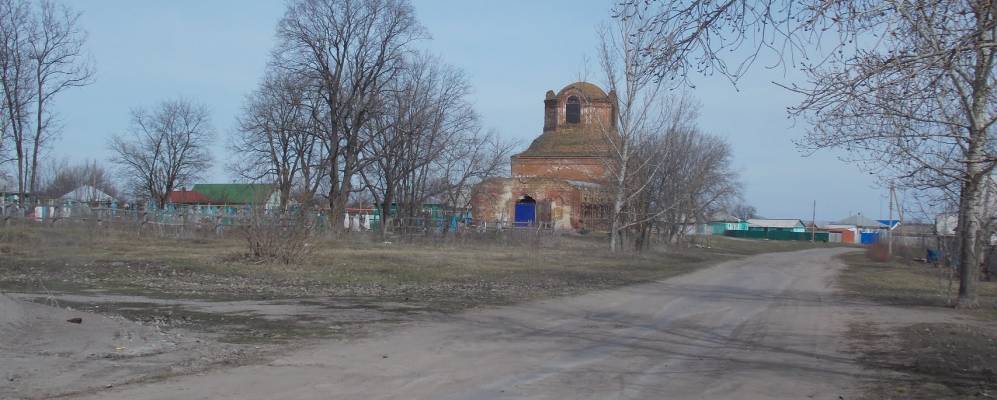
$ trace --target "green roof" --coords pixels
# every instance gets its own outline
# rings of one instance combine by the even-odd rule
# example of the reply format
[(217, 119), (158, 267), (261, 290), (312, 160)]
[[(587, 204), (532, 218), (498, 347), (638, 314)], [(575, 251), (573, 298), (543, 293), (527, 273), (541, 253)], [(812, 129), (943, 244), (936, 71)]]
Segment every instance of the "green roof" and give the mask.
[(267, 184), (195, 184), (191, 190), (199, 193), (210, 199), (212, 203), (239, 204), (265, 203), (274, 190), (274, 186)]

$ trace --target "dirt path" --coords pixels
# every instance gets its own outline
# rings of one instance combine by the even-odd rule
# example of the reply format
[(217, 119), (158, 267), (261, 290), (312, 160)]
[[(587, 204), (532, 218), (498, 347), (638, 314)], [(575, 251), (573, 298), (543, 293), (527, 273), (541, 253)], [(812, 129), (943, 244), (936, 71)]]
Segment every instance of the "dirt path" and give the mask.
[(238, 399), (563, 399), (701, 398), (830, 399), (849, 398), (857, 386), (874, 375), (861, 369), (848, 351), (845, 335), (849, 323), (863, 307), (833, 297), (832, 281), (841, 264), (832, 257), (844, 250), (823, 249), (763, 255), (723, 264), (666, 281), (522, 305), (468, 313), (443, 322), (419, 323), (383, 336), (352, 342), (332, 342), (288, 355), (267, 365), (241, 367), (96, 393), (94, 398), (113, 399), (227, 398)]

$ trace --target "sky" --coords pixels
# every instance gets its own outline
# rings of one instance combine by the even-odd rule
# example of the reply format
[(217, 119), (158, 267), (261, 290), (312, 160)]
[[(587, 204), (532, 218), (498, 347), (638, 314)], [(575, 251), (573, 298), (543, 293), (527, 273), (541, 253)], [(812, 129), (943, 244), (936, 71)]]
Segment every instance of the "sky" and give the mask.
[[(244, 99), (262, 77), (274, 39), (275, 26), (283, 14), (284, 2), (275, 0), (176, 0), (165, 2), (118, 0), (94, 0), (67, 3), (83, 13), (81, 23), (89, 34), (87, 46), (97, 66), (94, 84), (66, 92), (56, 99), (55, 108), (64, 129), (52, 152), (55, 157), (108, 160), (107, 143), (111, 135), (127, 132), (130, 111), (139, 107), (148, 108), (166, 99), (185, 97), (209, 106), (215, 131), (215, 166), (205, 174), (204, 182), (227, 182), (233, 179), (224, 167), (230, 153), (225, 147)], [(464, 70), (474, 90), (473, 101), (484, 126), (525, 146), (542, 131), (544, 94), (548, 90), (557, 90), (581, 78), (602, 85), (595, 60), (596, 26), (609, 22), (610, 1), (546, 1), (516, 0), (489, 2), (467, 1), (413, 0), (416, 16), (432, 37), (417, 45), (440, 56), (445, 62)], [(781, 69), (767, 69), (764, 57), (735, 87), (725, 78), (694, 76), (689, 91), (702, 105), (699, 123), (707, 132), (727, 138), (734, 150), (733, 164), (744, 185), (744, 199), (766, 217), (810, 219), (815, 199), (817, 220), (838, 220), (856, 212), (885, 219), (886, 191), (876, 186), (874, 177), (839, 159), (840, 153), (824, 152), (805, 157), (792, 142), (802, 137), (807, 127), (787, 118), (786, 109), (798, 99), (772, 82), (791, 82), (799, 78), (785, 75)]]

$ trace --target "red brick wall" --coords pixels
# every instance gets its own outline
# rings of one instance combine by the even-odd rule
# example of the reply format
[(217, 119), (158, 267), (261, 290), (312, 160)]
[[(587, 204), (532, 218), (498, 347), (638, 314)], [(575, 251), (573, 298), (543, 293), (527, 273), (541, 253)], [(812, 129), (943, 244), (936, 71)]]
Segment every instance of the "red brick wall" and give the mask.
[(481, 183), (473, 188), (471, 202), (473, 216), (477, 223), (486, 222), (491, 224), (497, 221), (503, 221), (508, 225), (514, 221), (516, 202), (528, 195), (537, 201), (538, 213), (543, 204), (551, 204), (550, 217), (555, 229), (568, 230), (579, 229), (588, 225), (582, 218), (582, 206), (583, 196), (594, 198), (605, 197), (600, 189), (579, 188), (557, 179), (535, 178), (492, 178)]
[(604, 159), (595, 157), (574, 157), (570, 158), (540, 157), (512, 157), (511, 172), (514, 177), (544, 177), (595, 182), (604, 182), (606, 177), (606, 167)]

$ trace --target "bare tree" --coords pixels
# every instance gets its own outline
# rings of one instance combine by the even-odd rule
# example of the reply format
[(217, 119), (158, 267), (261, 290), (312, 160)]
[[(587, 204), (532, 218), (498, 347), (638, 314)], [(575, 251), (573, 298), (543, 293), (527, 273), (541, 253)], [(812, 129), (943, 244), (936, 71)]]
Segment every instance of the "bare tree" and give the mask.
[(52, 100), (67, 88), (82, 86), (91, 83), (93, 75), (92, 65), (84, 49), (87, 34), (79, 25), (79, 14), (64, 6), (60, 6), (49, 0), (39, 1), (37, 9), (27, 0), (1, 0), (0, 8), (0, 82), (3, 92), (4, 135), (12, 139), (17, 163), (18, 192), (23, 203), (25, 193), (37, 190), (39, 161), (46, 145), (57, 133), (51, 108)]
[(649, 64), (643, 63), (641, 52), (655, 36), (649, 32), (643, 31), (637, 21), (626, 19), (617, 19), (612, 25), (603, 27), (600, 32), (599, 59), (611, 95), (617, 103), (614, 126), (601, 127), (610, 145), (610, 187), (612, 191), (610, 234), (610, 251), (621, 250), (624, 230), (643, 221), (630, 213), (626, 213), (625, 206), (647, 189), (647, 185), (656, 173), (657, 167), (653, 157), (638, 158), (638, 154), (652, 136), (663, 131), (666, 125), (660, 95), (663, 85), (656, 79), (656, 71)]
[(661, 158), (663, 164), (648, 190), (647, 214), (657, 216), (654, 222), (640, 225), (643, 235), (647, 236), (647, 229), (653, 224), (658, 225), (667, 242), (675, 242), (684, 237), (689, 226), (707, 222), (713, 214), (726, 208), (740, 196), (740, 182), (731, 165), (732, 153), (730, 145), (720, 137), (704, 133), (695, 126), (688, 129), (670, 129), (655, 145), (659, 149), (654, 156)]
[(382, 99), (379, 111), (366, 130), (369, 134), (364, 156), (371, 161), (361, 175), (376, 204), (380, 207), (385, 223), (381, 224), (383, 234), (389, 218), (391, 206), (401, 195), (403, 206), (410, 215), (420, 209), (425, 196), (437, 194), (442, 188), (431, 190), (427, 185), (434, 182), (435, 164), (458, 147), (466, 145), (465, 140), (471, 138), (478, 129), (478, 118), (469, 101), (470, 86), (461, 71), (441, 63), (435, 56), (418, 56), (410, 59), (401, 74), (390, 83)]
[(720, 137), (703, 133), (697, 124), (699, 105), (687, 94), (671, 97), (662, 102), (664, 124), (659, 129), (643, 135), (632, 156), (631, 163), (642, 167), (633, 170), (626, 184), (628, 196), (623, 215), (625, 234), (632, 237), (634, 249), (641, 252), (649, 244), (651, 231), (654, 227), (668, 243), (674, 243), (685, 237), (688, 227), (706, 220), (714, 213), (725, 208), (740, 195), (740, 183), (731, 166), (732, 151), (728, 143)]
[[(991, 0), (944, 2), (912, 0), (852, 1), (727, 0), (718, 2), (698, 0), (645, 2), (633, 0), (615, 14), (620, 20), (641, 21), (643, 31), (655, 32), (656, 41), (643, 49), (645, 62), (655, 65), (661, 78), (684, 77), (689, 71), (718, 72), (732, 79), (739, 78), (762, 50), (772, 50), (786, 67), (799, 68), (807, 77), (807, 82), (787, 86), (805, 99), (789, 112), (812, 123), (813, 127), (801, 143), (805, 149), (843, 148), (889, 182), (914, 188), (957, 187), (959, 203), (960, 272), (959, 307), (977, 306), (976, 284), (980, 264), (984, 182), (990, 179), (997, 157), (991, 132), (997, 117), (994, 62), (997, 36), (997, 4)], [(753, 44), (755, 49), (745, 58), (728, 65), (730, 49)]]
[(35, 88), (31, 80), (30, 49), (34, 34), (34, 26), (30, 4), (22, 0), (4, 0), (0, 5), (0, 79), (4, 96), (3, 101), (4, 131), (12, 144), (16, 166), (16, 177), (18, 196), (21, 207), (25, 205), (25, 198), (27, 178), (30, 173), (29, 165), (30, 143), (30, 105), (35, 95)]
[(312, 113), (317, 133), (328, 159), (328, 198), (333, 215), (343, 215), (349, 196), (354, 190), (354, 177), (369, 162), (363, 158), (363, 130), (372, 118), (385, 86), (394, 79), (412, 42), (422, 37), (423, 31), (416, 21), (411, 5), (405, 0), (297, 0), (289, 3), (287, 10), (277, 29), (279, 44), (276, 53), (278, 66), (309, 78), (315, 85), (311, 90), (319, 101)]
[(508, 174), (509, 158), (516, 146), (515, 142), (502, 140), (494, 130), (484, 133), (480, 130), (474, 130), (460, 137), (446, 149), (434, 163), (433, 169), (439, 177), (441, 195), (446, 203), (452, 207), (461, 210), (469, 208), (471, 199), (469, 195), (471, 188), (476, 184), (489, 177), (504, 175)]
[(56, 133), (53, 125), (51, 103), (58, 94), (69, 88), (84, 86), (90, 84), (94, 75), (92, 64), (84, 49), (87, 37), (86, 33), (79, 25), (80, 13), (73, 11), (65, 5), (56, 5), (52, 0), (41, 0), (30, 52), (31, 65), (33, 69), (32, 79), (34, 86), (34, 102), (35, 108), (34, 135), (31, 141), (29, 191), (34, 192), (36, 188), (40, 151)]
[[(231, 167), (242, 177), (254, 181), (274, 182), (280, 194), (280, 207), (286, 209), (290, 202), (295, 185), (300, 183), (300, 174), (311, 173), (312, 156), (316, 150), (317, 137), (309, 130), (310, 115), (306, 104), (305, 87), (299, 78), (273, 71), (264, 80), (256, 91), (248, 97), (241, 116), (238, 120), (238, 130), (232, 140), (230, 147), (239, 157)], [(310, 180), (305, 186), (311, 187)]]
[(730, 211), (731, 216), (733, 216), (741, 220), (745, 220), (750, 219), (757, 218), (757, 210), (755, 207), (745, 203), (740, 203), (733, 206)]
[[(49, 198), (57, 198), (85, 186), (98, 190), (112, 197), (117, 198), (118, 194), (112, 175), (108, 169), (96, 160), (91, 160), (73, 163), (66, 159), (59, 160), (50, 159), (45, 168), (41, 168), (39, 174), (39, 195)], [(91, 193), (84, 197), (97, 198), (97, 193)]]
[(136, 197), (152, 200), (158, 208), (165, 207), (170, 192), (182, 185), (189, 184), (211, 166), (211, 157), (208, 148), (214, 134), (206, 106), (183, 99), (163, 101), (151, 111), (139, 109), (132, 112), (132, 126), (127, 136), (114, 136), (110, 143), (110, 150), (115, 154), (111, 161), (116, 164)]

